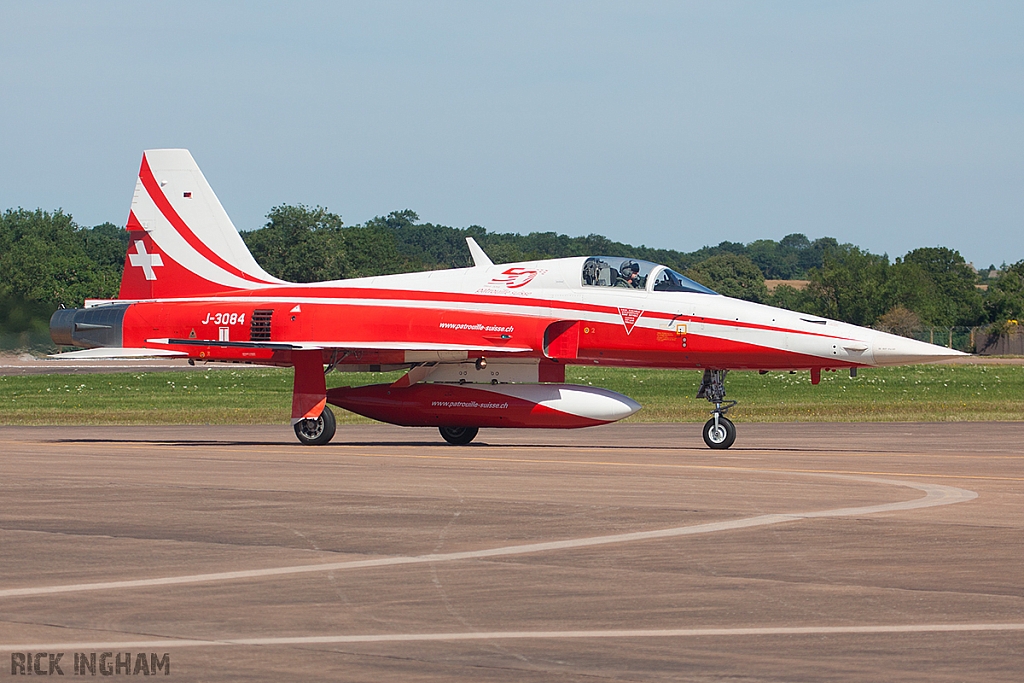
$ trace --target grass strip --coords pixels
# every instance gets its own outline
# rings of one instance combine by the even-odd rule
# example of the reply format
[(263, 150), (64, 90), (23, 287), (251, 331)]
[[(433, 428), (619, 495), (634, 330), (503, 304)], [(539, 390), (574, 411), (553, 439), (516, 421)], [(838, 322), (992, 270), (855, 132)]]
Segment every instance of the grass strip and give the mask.
[[(0, 377), (0, 425), (84, 424), (271, 424), (288, 422), (291, 400), (292, 371), (288, 369), (236, 368), (201, 368), (180, 372), (7, 376)], [(890, 421), (1024, 421), (1024, 365), (926, 365), (895, 368), (862, 369), (856, 379), (844, 372), (824, 373), (820, 384), (812, 387), (808, 374), (731, 372), (726, 381), (728, 397), (741, 402), (729, 414), (738, 421), (759, 422), (823, 421), (830, 422)], [(604, 387), (633, 397), (645, 407), (628, 422), (704, 422), (711, 404), (694, 398), (702, 374), (698, 371), (632, 369), (597, 367), (569, 367), (567, 382)], [(328, 376), (328, 386), (355, 385), (394, 381), (399, 373), (333, 373)], [(367, 423), (371, 421), (335, 407), (339, 424)]]

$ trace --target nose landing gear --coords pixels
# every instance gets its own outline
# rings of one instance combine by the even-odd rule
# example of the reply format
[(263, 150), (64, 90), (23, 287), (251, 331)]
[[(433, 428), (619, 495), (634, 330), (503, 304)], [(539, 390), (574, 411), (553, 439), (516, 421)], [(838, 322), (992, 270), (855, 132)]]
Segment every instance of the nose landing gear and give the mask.
[(707, 446), (713, 449), (727, 449), (734, 443), (736, 436), (736, 430), (735, 425), (727, 418), (717, 413), (712, 418), (706, 422), (703, 429), (703, 438)]
[(736, 436), (736, 426), (724, 415), (730, 408), (736, 405), (737, 401), (725, 401), (725, 395), (724, 378), (729, 370), (705, 369), (701, 384), (696, 397), (703, 398), (714, 404), (715, 408), (711, 411), (713, 417), (704, 424), (702, 435), (707, 447), (714, 449), (727, 449), (734, 443)]

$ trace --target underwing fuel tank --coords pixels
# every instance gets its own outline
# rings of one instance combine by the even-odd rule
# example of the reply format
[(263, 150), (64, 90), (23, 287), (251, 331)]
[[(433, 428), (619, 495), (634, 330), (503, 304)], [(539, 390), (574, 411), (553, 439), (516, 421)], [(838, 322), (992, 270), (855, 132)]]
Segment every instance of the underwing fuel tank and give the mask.
[(327, 390), (327, 402), (366, 417), (401, 426), (544, 428), (581, 428), (614, 422), (637, 412), (642, 406), (626, 396), (603, 388), (566, 384), (465, 384), (420, 383), (405, 387), (382, 384), (354, 387), (341, 387)]

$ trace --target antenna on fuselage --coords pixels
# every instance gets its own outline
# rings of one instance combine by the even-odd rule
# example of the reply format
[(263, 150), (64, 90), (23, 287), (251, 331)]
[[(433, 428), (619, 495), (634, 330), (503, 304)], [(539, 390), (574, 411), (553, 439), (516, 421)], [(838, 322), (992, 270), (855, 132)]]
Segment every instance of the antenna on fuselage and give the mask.
[(466, 240), (474, 262), (475, 267), (488, 267), (494, 265), (490, 258), (489, 258), (483, 250), (472, 237), (467, 237)]

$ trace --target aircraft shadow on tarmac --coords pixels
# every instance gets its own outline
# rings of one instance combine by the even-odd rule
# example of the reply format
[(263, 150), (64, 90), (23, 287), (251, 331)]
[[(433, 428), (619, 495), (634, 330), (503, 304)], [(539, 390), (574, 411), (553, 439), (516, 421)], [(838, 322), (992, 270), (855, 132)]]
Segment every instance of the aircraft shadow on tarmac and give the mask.
[[(115, 438), (66, 438), (50, 440), (49, 443), (66, 444), (139, 444), (192, 447), (282, 446), (295, 447), (296, 452), (309, 449), (301, 444), (284, 441), (244, 440), (211, 440)], [(410, 447), (440, 449), (455, 452), (484, 448), (495, 449), (505, 449), (522, 448), (524, 444), (493, 444), (483, 441), (455, 447), (443, 442), (431, 441), (357, 441), (324, 445), (310, 450), (310, 454), (334, 447)], [(593, 444), (584, 446), (572, 446), (564, 444), (529, 444), (529, 448), (543, 450), (582, 449), (613, 452), (620, 451), (637, 451), (634, 445)], [(821, 451), (821, 447), (809, 448), (787, 447), (750, 447), (746, 448), (732, 448), (731, 452), (747, 451), (768, 452), (788, 452)], [(663, 446), (645, 445), (644, 450), (673, 452), (684, 451), (694, 451), (706, 454), (706, 448), (695, 445)]]

